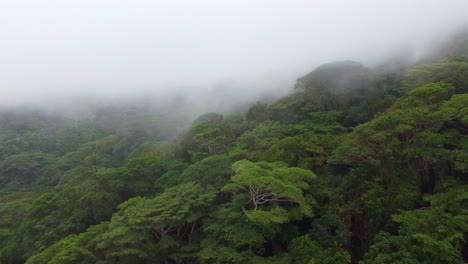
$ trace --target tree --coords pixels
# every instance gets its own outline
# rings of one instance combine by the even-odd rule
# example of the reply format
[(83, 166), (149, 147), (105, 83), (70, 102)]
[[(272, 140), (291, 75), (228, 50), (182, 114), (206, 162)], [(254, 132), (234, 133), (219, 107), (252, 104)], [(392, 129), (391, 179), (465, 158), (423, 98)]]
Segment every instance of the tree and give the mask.
[(465, 206), (468, 201), (468, 194), (466, 186), (455, 187), (450, 186), (446, 192), (430, 196), (425, 198), (430, 203), (430, 207), (409, 211), (403, 211), (399, 214), (393, 216), (394, 220), (400, 224), (399, 235), (393, 235), (384, 232), (376, 236), (374, 244), (366, 255), (363, 263), (457, 263), (466, 263), (466, 255), (464, 259), (462, 249), (468, 245), (465, 239), (468, 234), (468, 211)]
[(200, 224), (199, 220), (210, 208), (210, 204), (216, 194), (212, 191), (193, 183), (185, 183), (168, 189), (153, 198), (147, 198), (135, 197), (120, 205), (119, 210), (112, 218), (108, 230), (101, 235), (97, 247), (104, 252), (106, 260), (112, 263), (137, 263), (149, 258), (163, 262), (171, 260), (176, 261), (193, 258), (193, 252), (196, 248), (192, 239)]
[(297, 237), (291, 241), (289, 248), (289, 259), (291, 263), (307, 264), (311, 263), (324, 264), (347, 264), (351, 263), (351, 258), (349, 254), (343, 249), (337, 245), (333, 248), (327, 249), (321, 248), (319, 244), (311, 239), (307, 234), (303, 236)]
[(229, 158), (225, 155), (213, 155), (195, 163), (191, 165), (186, 169), (183, 172), (181, 176), (181, 182), (194, 182), (199, 184), (205, 187), (214, 187), (215, 189), (219, 189), (225, 185), (228, 181), (233, 172), (231, 168), (232, 163)]
[(227, 184), (222, 190), (231, 192), (237, 195), (246, 195), (246, 202), (245, 213), (250, 220), (266, 224), (283, 223), (295, 219), (300, 219), (305, 216), (311, 216), (312, 212), (310, 207), (312, 202), (311, 197), (307, 197), (303, 192), (309, 188), (309, 182), (315, 178), (314, 174), (308, 170), (297, 168), (288, 168), (282, 163), (272, 163), (262, 162), (254, 163), (247, 160), (242, 160), (234, 163), (233, 168), (235, 173), (231, 178), (232, 183)]
[(30, 184), (37, 180), (53, 161), (53, 156), (45, 153), (29, 153), (27, 154), (23, 154), (13, 155), (8, 157), (0, 162), (0, 186), (4, 186), (11, 183)]
[(348, 106), (357, 104), (363, 100), (366, 93), (370, 88), (370, 71), (362, 65), (356, 62), (350, 61), (343, 61), (326, 64), (320, 66), (310, 73), (297, 79), (296, 88), (304, 91), (307, 100), (319, 105), (325, 110), (341, 109)]
[(234, 160), (244, 159), (243, 158), (256, 161), (260, 159), (259, 155), (266, 150), (282, 139), (288, 136), (292, 136), (297, 134), (301, 131), (297, 126), (288, 124), (288, 125), (273, 121), (268, 120), (257, 125), (253, 130), (243, 133), (237, 140), (235, 149), (229, 153)]
[(275, 163), (261, 162), (255, 163), (245, 160), (234, 162), (233, 169), (235, 174), (231, 177), (231, 181), (221, 191), (234, 193), (232, 199), (228, 202), (219, 206), (217, 210), (213, 211), (207, 220), (204, 229), (206, 236), (201, 242), (201, 249), (198, 255), (203, 263), (284, 263), (285, 259), (279, 252), (286, 251), (288, 240), (285, 236), (277, 237), (281, 231), (282, 225), (288, 222), (312, 216), (311, 206), (314, 200), (303, 192), (309, 188), (309, 184), (316, 176), (310, 171), (298, 168), (289, 168), (283, 163)]

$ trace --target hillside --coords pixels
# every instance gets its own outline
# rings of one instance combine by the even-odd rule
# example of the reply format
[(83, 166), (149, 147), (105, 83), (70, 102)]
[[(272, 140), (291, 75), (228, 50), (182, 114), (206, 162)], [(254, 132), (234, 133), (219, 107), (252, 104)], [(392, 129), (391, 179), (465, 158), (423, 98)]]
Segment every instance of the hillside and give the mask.
[(272, 103), (255, 103), (247, 112), (229, 114), (207, 113), (194, 120), (189, 128), (180, 133), (188, 116), (174, 110), (166, 111), (148, 105), (114, 106), (96, 109), (87, 118), (75, 119), (36, 110), (2, 110), (0, 116), (0, 264), (136, 263), (467, 263), (468, 257), (468, 62), (465, 41), (459, 38), (436, 55), (414, 64), (395, 67), (370, 68), (353, 61), (342, 61), (326, 64), (299, 78), (291, 94)]

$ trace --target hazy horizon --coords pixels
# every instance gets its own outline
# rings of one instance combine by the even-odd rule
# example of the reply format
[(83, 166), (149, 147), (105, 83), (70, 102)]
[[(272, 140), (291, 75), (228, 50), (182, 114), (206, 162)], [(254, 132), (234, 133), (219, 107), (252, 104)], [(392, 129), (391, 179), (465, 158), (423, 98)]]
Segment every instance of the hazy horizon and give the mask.
[(192, 99), (214, 93), (217, 100), (261, 96), (270, 93), (285, 94), (294, 84), (294, 80), (321, 64), (337, 60), (355, 60), (370, 66), (405, 50), (409, 61), (415, 59), (459, 28), (468, 24), (468, 1), (335, 1), (180, 1), (66, 1), (0, 0), (0, 106), (11, 105), (72, 97), (88, 97), (115, 98), (148, 94), (164, 95), (179, 92)]

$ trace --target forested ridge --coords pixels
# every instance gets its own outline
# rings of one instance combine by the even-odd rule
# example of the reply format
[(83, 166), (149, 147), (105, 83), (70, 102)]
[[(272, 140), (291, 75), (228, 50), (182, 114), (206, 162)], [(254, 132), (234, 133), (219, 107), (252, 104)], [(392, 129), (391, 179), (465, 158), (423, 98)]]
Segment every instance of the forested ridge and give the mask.
[(362, 263), (467, 263), (468, 254), (468, 40), (460, 37), (449, 44), (444, 50), (417, 63), (389, 63), (370, 68), (353, 61), (334, 62), (320, 66), (298, 80), (291, 94), (272, 103), (255, 103), (246, 112), (229, 114), (209, 113), (200, 116), (181, 133), (186, 117), (174, 109), (167, 112), (150, 104), (116, 105), (95, 109), (92, 115), (74, 119), (35, 109), (5, 109), (0, 112), (0, 264), (130, 263)]

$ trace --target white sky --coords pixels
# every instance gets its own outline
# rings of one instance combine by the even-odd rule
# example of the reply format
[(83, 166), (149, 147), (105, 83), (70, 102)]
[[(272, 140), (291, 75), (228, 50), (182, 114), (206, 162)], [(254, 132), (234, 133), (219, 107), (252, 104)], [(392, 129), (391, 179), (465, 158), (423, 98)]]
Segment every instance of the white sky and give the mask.
[(257, 0), (186, 0), (148, 1), (132, 0), (0, 0), (0, 104), (4, 104), (62, 95), (112, 95), (137, 93), (143, 91), (165, 91), (176, 88), (196, 91), (234, 80), (240, 85), (247, 83), (273, 83), (292, 86), (295, 78), (305, 74), (319, 64), (336, 60), (352, 59), (366, 63), (371, 63), (388, 55), (403, 46), (412, 46), (417, 51), (421, 51), (468, 21), (468, 0), (439, 0), (343, 1)]

